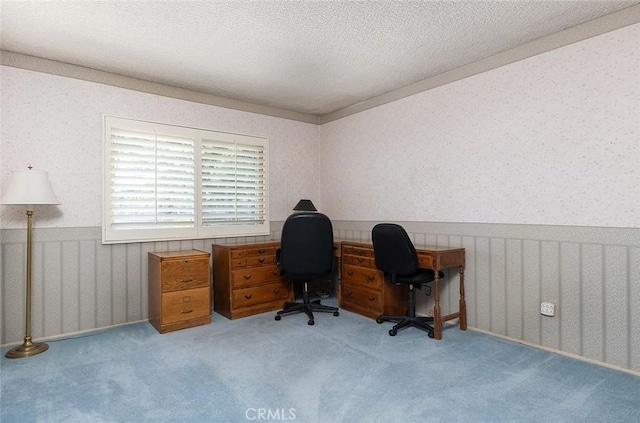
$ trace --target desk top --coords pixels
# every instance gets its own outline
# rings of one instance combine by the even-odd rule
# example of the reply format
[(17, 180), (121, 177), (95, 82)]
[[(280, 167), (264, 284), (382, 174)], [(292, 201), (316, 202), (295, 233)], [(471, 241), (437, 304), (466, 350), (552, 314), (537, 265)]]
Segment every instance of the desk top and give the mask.
[(226, 247), (248, 246), (260, 244), (276, 245), (280, 245), (280, 240), (262, 240), (242, 241), (235, 239), (228, 242), (214, 242), (213, 245), (216, 245)]
[[(429, 253), (455, 252), (460, 251), (464, 252), (465, 249), (461, 247), (454, 247), (434, 246), (413, 244), (418, 253), (422, 252)], [(234, 241), (227, 242), (213, 243), (217, 245), (225, 246), (229, 247), (251, 245), (258, 244), (279, 244), (281, 240), (258, 240), (248, 241), (232, 240)], [(360, 246), (367, 248), (372, 248), (372, 243), (369, 241), (357, 241), (342, 239), (334, 239), (334, 244), (339, 245), (343, 243), (347, 243), (351, 245)]]
[[(423, 245), (414, 245), (418, 258), (420, 267), (438, 270), (444, 269), (450, 267), (465, 266), (465, 249), (460, 247), (427, 246)], [(343, 240), (341, 244), (348, 244), (352, 246), (373, 249), (373, 244), (369, 242), (347, 241)]]
[[(438, 270), (455, 266), (464, 266), (465, 262), (465, 249), (460, 247), (429, 246), (427, 245), (414, 245), (420, 261), (420, 266)], [(246, 241), (234, 240), (227, 243), (213, 244), (228, 248), (242, 247), (262, 244), (260, 245), (278, 246), (280, 242), (279, 240)], [(340, 239), (334, 239), (334, 244), (336, 248), (335, 254), (339, 259), (342, 255), (342, 245), (347, 244), (358, 247), (373, 249), (372, 242), (355, 241)]]
[(192, 258), (197, 257), (201, 257), (206, 256), (207, 259), (211, 254), (208, 252), (195, 249), (190, 250), (185, 250), (162, 252), (150, 252), (147, 254), (156, 256), (162, 259), (180, 258), (181, 259), (186, 257), (190, 257)]
[[(435, 246), (423, 245), (413, 244), (417, 252), (445, 252), (460, 251), (464, 251), (465, 249), (461, 247), (453, 247)], [(370, 248), (372, 247), (372, 243), (370, 242), (343, 240), (337, 240), (334, 242), (350, 243), (348, 244)]]

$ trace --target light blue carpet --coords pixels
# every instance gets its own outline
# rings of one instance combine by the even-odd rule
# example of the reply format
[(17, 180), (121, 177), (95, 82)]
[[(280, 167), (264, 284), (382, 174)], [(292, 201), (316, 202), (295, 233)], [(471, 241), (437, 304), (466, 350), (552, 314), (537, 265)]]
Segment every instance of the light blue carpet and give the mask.
[(463, 332), (452, 326), (445, 328), (442, 342), (429, 339), (424, 332), (411, 328), (391, 337), (386, 334), (391, 324), (378, 325), (372, 320), (341, 310), (340, 317), (318, 313), (315, 326), (308, 326), (303, 315), (287, 316), (277, 323), (273, 312), (231, 321), (214, 313), (213, 324), (162, 335), (145, 322), (93, 333), (80, 338), (49, 342), (49, 351), (27, 359), (11, 360), (1, 357), (1, 419), (3, 423), (24, 422), (250, 422), (254, 421), (337, 422), (627, 422), (640, 421), (640, 377), (583, 362), (472, 331)]

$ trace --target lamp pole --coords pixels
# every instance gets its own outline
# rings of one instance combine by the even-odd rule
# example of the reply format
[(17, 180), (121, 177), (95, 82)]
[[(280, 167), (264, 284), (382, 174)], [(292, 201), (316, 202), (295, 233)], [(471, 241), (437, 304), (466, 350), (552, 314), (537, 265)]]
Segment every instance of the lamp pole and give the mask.
[(26, 279), (25, 336), (22, 344), (10, 350), (4, 355), (8, 358), (22, 358), (40, 354), (49, 348), (46, 343), (33, 343), (31, 335), (31, 307), (32, 285), (32, 250), (33, 236), (32, 238), (34, 205), (51, 205), (60, 204), (54, 195), (46, 172), (34, 170), (29, 166), (27, 171), (17, 171), (13, 173), (12, 178), (6, 192), (0, 201), (0, 204), (15, 206), (19, 205), (26, 206), (27, 222), (26, 261)]
[(26, 312), (25, 335), (23, 343), (19, 346), (15, 347), (7, 352), (5, 356), (8, 358), (21, 358), (36, 355), (45, 351), (49, 348), (47, 344), (43, 342), (39, 343), (32, 342), (31, 331), (31, 302), (32, 280), (32, 235), (33, 213), (33, 205), (27, 206), (27, 235), (26, 256), (27, 263), (26, 272)]

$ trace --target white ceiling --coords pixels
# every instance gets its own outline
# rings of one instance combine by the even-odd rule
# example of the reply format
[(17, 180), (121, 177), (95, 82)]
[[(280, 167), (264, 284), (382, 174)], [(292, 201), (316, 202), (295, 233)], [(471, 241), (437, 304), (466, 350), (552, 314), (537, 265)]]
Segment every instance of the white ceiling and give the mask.
[(114, 0), (33, 2), (0, 0), (2, 49), (10, 51), (175, 86), (246, 102), (314, 115), (323, 115), (405, 86), (635, 4), (640, 1), (363, 1), (118, 1)]

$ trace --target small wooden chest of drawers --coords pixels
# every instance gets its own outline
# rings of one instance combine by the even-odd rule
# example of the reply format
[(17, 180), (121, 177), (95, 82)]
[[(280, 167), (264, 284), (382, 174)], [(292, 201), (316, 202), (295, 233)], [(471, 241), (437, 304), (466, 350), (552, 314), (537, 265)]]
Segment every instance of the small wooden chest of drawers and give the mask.
[(292, 293), (290, 289), (290, 283), (280, 276), (279, 270), (276, 264), (276, 251), (280, 244), (278, 241), (225, 245), (214, 244), (212, 248), (213, 258), (213, 273), (214, 311), (230, 319), (242, 317), (282, 308), (285, 302), (292, 300)]
[(163, 333), (210, 323), (211, 319), (211, 302), (209, 260), (211, 255), (207, 252), (196, 250), (183, 251), (149, 253), (149, 267), (148, 271), (149, 291), (149, 321), (159, 332)]
[(400, 315), (406, 313), (408, 293), (406, 285), (402, 286), (392, 285), (385, 280), (383, 273), (376, 268), (372, 245), (368, 244), (343, 241), (341, 249), (342, 261), (341, 302), (339, 307), (372, 318), (376, 318), (381, 314)]

